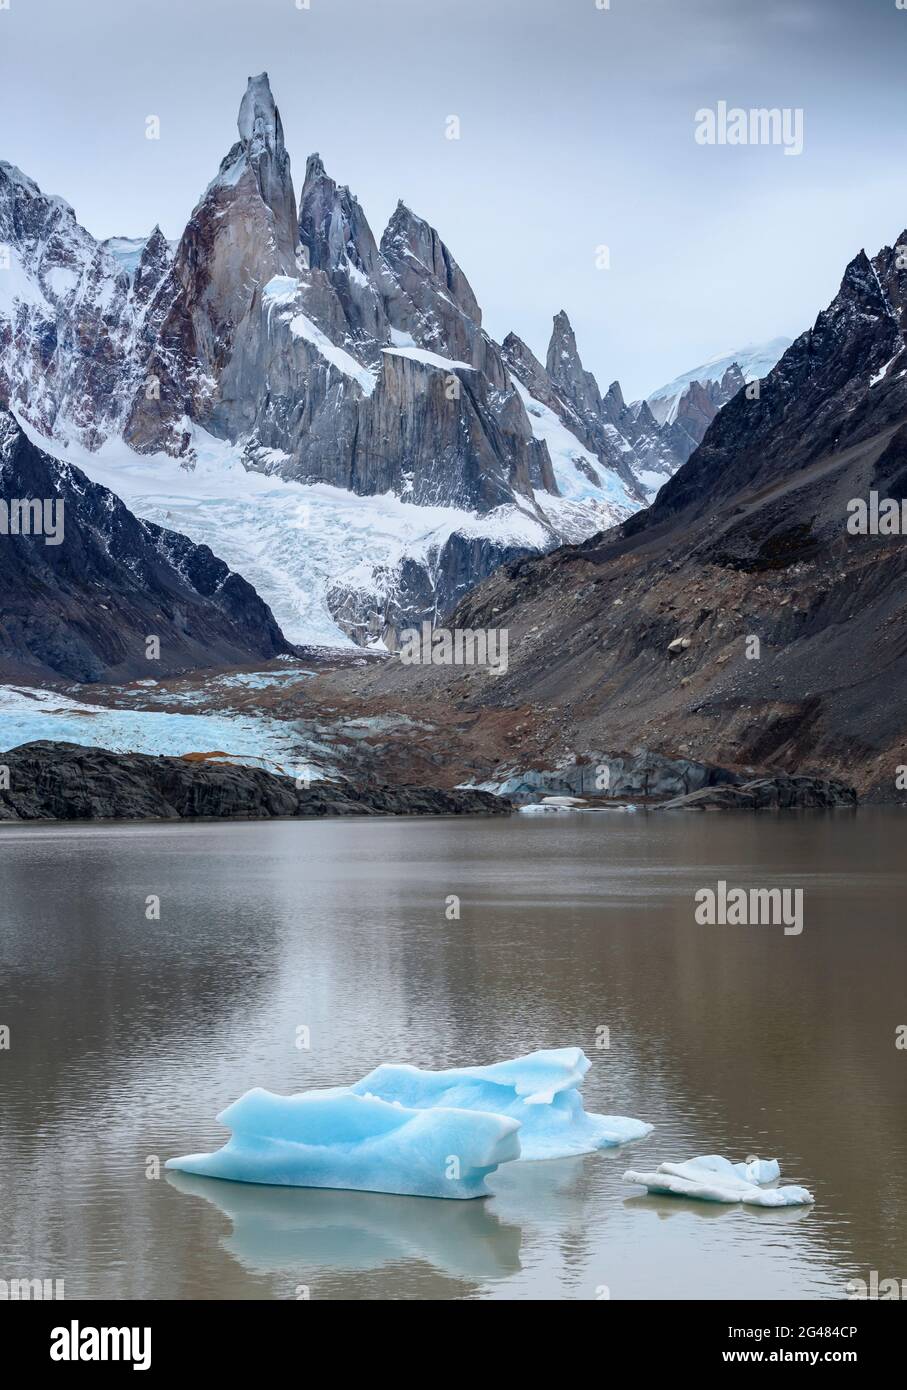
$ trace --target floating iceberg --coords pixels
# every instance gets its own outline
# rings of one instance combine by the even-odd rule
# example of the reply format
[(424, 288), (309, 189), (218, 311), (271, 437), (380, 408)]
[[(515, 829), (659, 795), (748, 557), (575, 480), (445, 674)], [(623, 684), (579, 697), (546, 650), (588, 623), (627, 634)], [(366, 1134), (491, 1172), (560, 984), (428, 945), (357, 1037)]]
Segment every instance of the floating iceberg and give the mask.
[(437, 1106), (463, 1111), (481, 1111), (519, 1121), (520, 1158), (531, 1160), (561, 1158), (619, 1144), (648, 1135), (654, 1127), (642, 1121), (624, 1117), (586, 1114), (579, 1089), (591, 1063), (579, 1047), (538, 1051), (519, 1058), (493, 1065), (430, 1071), (403, 1064), (383, 1064), (350, 1088), (359, 1095), (370, 1095), (423, 1112)]
[(450, 1198), (474, 1198), (488, 1194), (484, 1179), (501, 1164), (519, 1157), (518, 1120), (502, 1115), (446, 1108), (412, 1109), (342, 1087), (283, 1097), (255, 1087), (223, 1111), (217, 1118), (233, 1135), (219, 1151), (167, 1160), (166, 1168), (239, 1181), (275, 1185), (336, 1188)]
[(624, 1174), (624, 1181), (641, 1184), (652, 1194), (666, 1194), (722, 1203), (744, 1203), (766, 1207), (780, 1207), (813, 1204), (814, 1198), (807, 1189), (794, 1185), (769, 1188), (762, 1185), (780, 1178), (780, 1166), (776, 1160), (751, 1159), (746, 1163), (733, 1164), (721, 1156), (712, 1155), (699, 1157), (680, 1163), (662, 1162), (653, 1173), (629, 1171)]

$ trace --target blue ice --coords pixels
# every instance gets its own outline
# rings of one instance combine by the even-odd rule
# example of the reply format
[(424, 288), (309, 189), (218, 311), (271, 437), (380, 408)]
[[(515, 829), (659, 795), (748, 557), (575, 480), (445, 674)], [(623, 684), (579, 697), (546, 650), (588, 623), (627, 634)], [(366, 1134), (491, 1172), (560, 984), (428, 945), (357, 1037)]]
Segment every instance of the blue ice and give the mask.
[(489, 1195), (484, 1179), (501, 1164), (519, 1157), (518, 1120), (503, 1115), (447, 1108), (415, 1109), (340, 1087), (283, 1097), (256, 1087), (222, 1111), (218, 1118), (232, 1136), (220, 1150), (170, 1159), (166, 1165), (170, 1169), (245, 1182), (291, 1186), (337, 1188), (449, 1198), (471, 1198)]
[(591, 1063), (580, 1048), (543, 1050), (493, 1065), (430, 1071), (403, 1064), (383, 1064), (350, 1088), (359, 1095), (369, 1094), (419, 1111), (441, 1106), (459, 1110), (487, 1112), (519, 1121), (520, 1158), (534, 1160), (568, 1157), (640, 1138), (652, 1132), (653, 1126), (635, 1118), (586, 1114), (580, 1089)]

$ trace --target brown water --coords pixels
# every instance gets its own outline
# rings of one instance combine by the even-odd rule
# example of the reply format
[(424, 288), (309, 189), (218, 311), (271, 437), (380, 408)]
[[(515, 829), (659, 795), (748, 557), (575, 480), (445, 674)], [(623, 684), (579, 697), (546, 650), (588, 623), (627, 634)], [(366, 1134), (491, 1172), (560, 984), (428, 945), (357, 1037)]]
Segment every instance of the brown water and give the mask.
[[(312, 1298), (596, 1298), (606, 1286), (612, 1298), (843, 1298), (849, 1278), (907, 1278), (907, 1053), (895, 1047), (897, 1025), (907, 1023), (907, 879), (902, 812), (773, 816), (617, 814), (539, 819), (399, 820), (0, 830), (0, 1023), (11, 1027), (11, 1050), (0, 1052), (0, 1277), (64, 1278), (67, 1297), (293, 1299), (304, 1285)], [(350, 1081), (386, 1059), (437, 1067), (491, 1062), (538, 1048), (579, 1044), (594, 1060), (586, 1086), (587, 1109), (641, 1116), (657, 1126), (646, 1141), (576, 1159), (509, 1167), (492, 1176), (490, 1200), (461, 1203), (343, 1192), (270, 1189), (181, 1176), (146, 1177), (146, 1160), (217, 1146), (225, 1137), (214, 1114), (253, 1084), (281, 1091)], [(783, 1176), (815, 1191), (815, 1208), (763, 1211), (641, 1196), (621, 1181), (624, 1170), (707, 1153), (779, 1157)], [(805, 928), (697, 926), (692, 894), (721, 878), (733, 885), (804, 888)], [(461, 896), (461, 921), (445, 920), (447, 895)], [(147, 895), (161, 896), (160, 922), (145, 919)], [(310, 1051), (295, 1047), (299, 1024), (311, 1029)], [(610, 1049), (595, 1049), (598, 1027), (610, 1029)]]

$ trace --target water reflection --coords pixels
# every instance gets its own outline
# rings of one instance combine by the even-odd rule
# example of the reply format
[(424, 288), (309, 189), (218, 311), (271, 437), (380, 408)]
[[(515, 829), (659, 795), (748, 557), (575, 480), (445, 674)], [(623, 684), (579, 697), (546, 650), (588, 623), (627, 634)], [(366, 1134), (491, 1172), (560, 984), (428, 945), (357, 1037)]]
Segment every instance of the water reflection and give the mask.
[(460, 1201), (321, 1189), (267, 1187), (168, 1171), (167, 1182), (184, 1195), (205, 1198), (231, 1222), (232, 1232), (219, 1243), (250, 1272), (260, 1274), (282, 1273), (304, 1279), (322, 1271), (372, 1271), (413, 1260), (424, 1262), (443, 1275), (476, 1283), (502, 1278), (520, 1270), (521, 1227), (498, 1217), (485, 1199)]

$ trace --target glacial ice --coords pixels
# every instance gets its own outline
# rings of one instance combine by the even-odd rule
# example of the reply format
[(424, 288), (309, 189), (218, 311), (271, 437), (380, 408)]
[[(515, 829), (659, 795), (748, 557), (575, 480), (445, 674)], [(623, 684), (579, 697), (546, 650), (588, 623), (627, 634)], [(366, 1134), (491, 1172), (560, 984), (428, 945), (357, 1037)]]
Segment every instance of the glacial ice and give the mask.
[(776, 1160), (751, 1159), (744, 1163), (734, 1164), (719, 1155), (707, 1155), (679, 1163), (664, 1162), (651, 1172), (626, 1171), (624, 1181), (642, 1185), (652, 1194), (674, 1195), (721, 1203), (743, 1203), (768, 1207), (780, 1207), (812, 1204), (815, 1199), (807, 1189), (792, 1184), (772, 1188), (763, 1185), (780, 1178), (780, 1166)]
[(472, 1198), (487, 1195), (485, 1178), (501, 1164), (519, 1157), (518, 1121), (502, 1115), (446, 1108), (412, 1109), (342, 1087), (283, 1097), (256, 1087), (220, 1113), (218, 1120), (233, 1133), (221, 1150), (167, 1160), (167, 1169), (260, 1184), (334, 1188), (449, 1198)]
[(579, 1089), (591, 1064), (579, 1047), (539, 1051), (494, 1065), (430, 1071), (403, 1064), (384, 1064), (351, 1087), (359, 1095), (369, 1094), (419, 1110), (440, 1106), (469, 1111), (484, 1111), (519, 1121), (520, 1158), (530, 1160), (566, 1157), (624, 1143), (650, 1134), (654, 1126), (634, 1118), (586, 1114)]
[[(121, 441), (110, 439), (95, 453), (73, 439), (68, 440), (66, 459), (118, 495), (135, 514), (210, 546), (228, 565), (249, 581), (269, 604), (288, 639), (302, 644), (354, 648), (352, 640), (337, 624), (328, 606), (327, 593), (339, 582), (352, 591), (393, 596), (409, 559), (430, 569), (452, 534), (530, 549), (545, 549), (551, 537), (537, 513), (508, 504), (480, 516), (451, 506), (419, 506), (392, 494), (361, 496), (327, 484), (304, 484), (244, 467), (242, 447), (218, 439), (186, 421), (197, 463), (191, 470), (164, 453), (137, 454)], [(20, 425), (37, 446), (55, 454), (60, 447), (21, 418)], [(0, 275), (0, 298), (10, 275)]]

